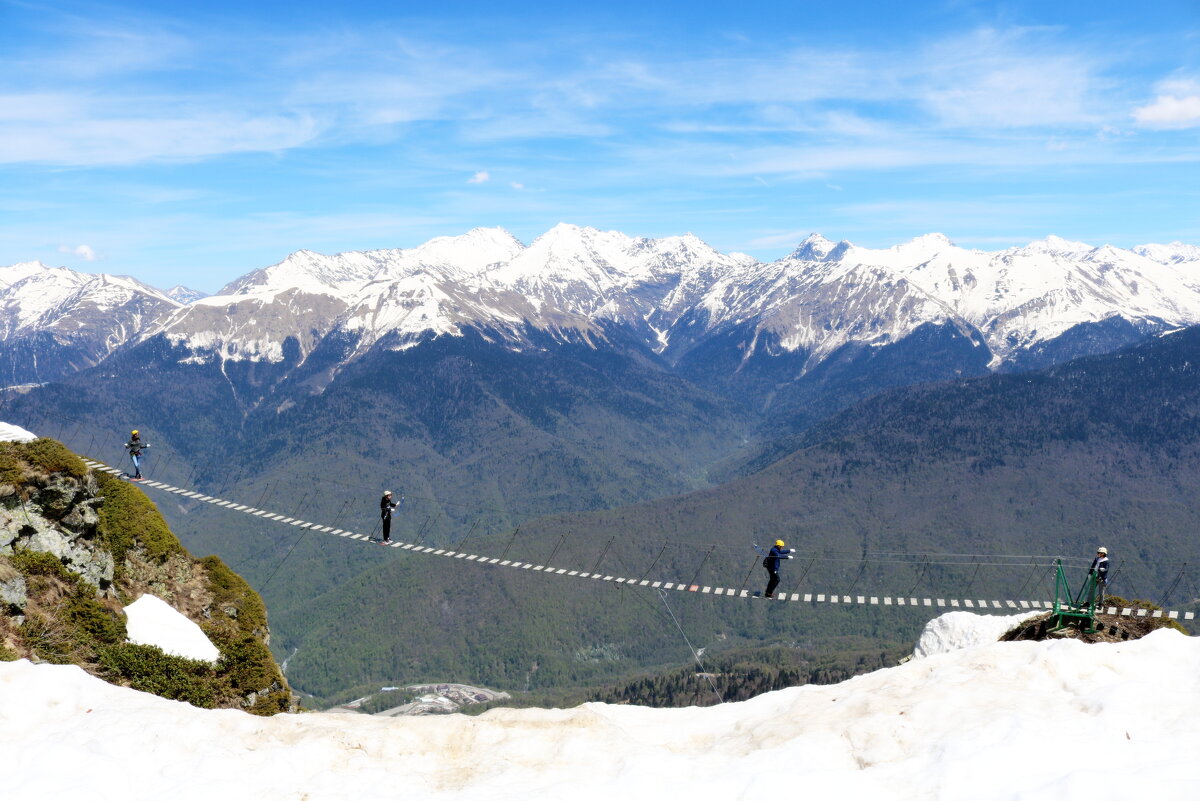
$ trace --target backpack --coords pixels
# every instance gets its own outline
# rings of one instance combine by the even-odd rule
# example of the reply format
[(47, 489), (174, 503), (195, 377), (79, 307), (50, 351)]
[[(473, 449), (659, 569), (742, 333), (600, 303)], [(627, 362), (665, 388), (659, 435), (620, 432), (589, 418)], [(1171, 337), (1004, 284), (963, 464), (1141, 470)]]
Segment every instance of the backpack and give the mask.
[(772, 567), (772, 557), (768, 557), (764, 558), (764, 559), (762, 564), (764, 568), (771, 569)]

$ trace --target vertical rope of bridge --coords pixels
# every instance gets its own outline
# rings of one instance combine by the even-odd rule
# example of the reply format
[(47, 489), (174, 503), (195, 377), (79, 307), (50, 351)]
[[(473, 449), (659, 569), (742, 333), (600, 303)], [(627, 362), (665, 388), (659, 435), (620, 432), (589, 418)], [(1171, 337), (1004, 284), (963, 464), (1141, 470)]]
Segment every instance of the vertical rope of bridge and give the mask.
[(690, 586), (695, 585), (705, 564), (712, 553), (716, 546), (714, 545), (709, 548), (697, 569), (697, 570), (692, 579), (688, 584)]
[(560, 537), (558, 542), (548, 558), (546, 559), (545, 564), (548, 566), (552, 564), (554, 558), (566, 537), (570, 533), (569, 529), (568, 532), (564, 532)]
[(982, 566), (982, 562), (975, 562), (975, 570), (966, 588), (963, 592), (963, 598), (970, 598), (970, 592)]
[(606, 544), (591, 572), (593, 573), (597, 573), (602, 562), (612, 544), (615, 539), (615, 535), (613, 535)]
[(1020, 588), (1015, 595), (1015, 598), (1020, 599), (1024, 598), (1024, 593), (1029, 583), (1037, 573), (1039, 566), (1031, 559), (1030, 565), (1032, 569)]
[(475, 529), (479, 524), (480, 520), (478, 517), (467, 533), (458, 545), (458, 550), (465, 551), (465, 547)]
[(744, 579), (739, 590), (739, 593), (745, 591), (745, 587), (754, 571), (759, 564), (759, 557), (757, 553), (752, 562), (751, 566)]
[(516, 538), (519, 533), (521, 527), (517, 526), (512, 536), (506, 546), (500, 558), (504, 560), (511, 546), (514, 542)]
[(846, 593), (853, 593), (854, 590), (858, 582), (862, 577), (865, 572), (867, 564), (867, 553), (864, 551), (860, 564), (860, 568), (858, 573)]
[(663, 555), (670, 543), (666, 543), (662, 548), (649, 567), (639, 580), (640, 581), (644, 581), (649, 576), (651, 572)]
[(1183, 578), (1188, 564), (1184, 562), (1181, 567), (1180, 571), (1174, 581), (1164, 593), (1158, 605), (1165, 608), (1167, 604), (1170, 594), (1174, 592), (1175, 588), (1179, 585)]
[(796, 582), (796, 588), (800, 587), (804, 579), (810, 571), (812, 567), (821, 555), (818, 553), (810, 560), (804, 571)]
[(923, 578), (925, 573), (929, 566), (929, 558), (927, 554), (923, 558), (920, 570), (918, 572), (913, 585), (905, 594), (907, 596), (911, 596), (918, 586)]

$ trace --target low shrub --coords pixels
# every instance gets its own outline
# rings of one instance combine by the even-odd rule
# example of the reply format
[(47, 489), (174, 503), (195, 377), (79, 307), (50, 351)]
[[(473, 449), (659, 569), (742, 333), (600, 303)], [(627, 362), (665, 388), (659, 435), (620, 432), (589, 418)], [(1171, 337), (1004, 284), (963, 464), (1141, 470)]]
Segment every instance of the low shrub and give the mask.
[(279, 679), (273, 657), (265, 644), (251, 635), (229, 638), (214, 630), (206, 632), (219, 650), (221, 655), (216, 669), (227, 681), (234, 694), (243, 696), (249, 693), (266, 689)]
[(126, 552), (136, 545), (141, 546), (149, 560), (161, 563), (172, 554), (185, 553), (183, 546), (171, 531), (153, 503), (137, 488), (109, 474), (97, 472), (96, 477), (100, 495), (105, 499), (99, 510), (100, 532), (117, 565), (123, 565)]
[(245, 634), (265, 632), (267, 625), (267, 614), (265, 605), (259, 595), (244, 579), (234, 572), (217, 556), (208, 556), (199, 560), (208, 575), (208, 587), (214, 598), (213, 607), (218, 611), (230, 606), (237, 610), (236, 619), (237, 628)]
[(22, 550), (10, 555), (9, 560), (12, 566), (27, 577), (37, 575), (55, 578), (73, 587), (82, 581), (80, 577), (69, 571), (60, 559), (52, 553), (37, 551)]
[(74, 631), (78, 644), (89, 650), (98, 650), (101, 646), (117, 644), (125, 640), (127, 636), (127, 630), (123, 619), (99, 602), (86, 591), (78, 589), (67, 602), (61, 614)]
[(62, 473), (81, 480), (87, 473), (87, 467), (82, 461), (58, 441), (47, 438), (39, 438), (27, 443), (0, 442), (0, 482), (15, 485), (23, 480), (23, 475), (28, 472), (38, 472), (46, 474)]
[(52, 617), (37, 613), (28, 614), (18, 630), (21, 639), (30, 650), (38, 657), (53, 664), (73, 664), (77, 663), (76, 642), (69, 628), (64, 622)]
[(102, 648), (99, 653), (99, 664), (107, 679), (126, 683), (132, 688), (170, 699), (184, 701), (197, 707), (210, 708), (215, 707), (214, 674), (212, 666), (206, 663), (168, 654), (157, 647), (130, 643), (120, 643)]

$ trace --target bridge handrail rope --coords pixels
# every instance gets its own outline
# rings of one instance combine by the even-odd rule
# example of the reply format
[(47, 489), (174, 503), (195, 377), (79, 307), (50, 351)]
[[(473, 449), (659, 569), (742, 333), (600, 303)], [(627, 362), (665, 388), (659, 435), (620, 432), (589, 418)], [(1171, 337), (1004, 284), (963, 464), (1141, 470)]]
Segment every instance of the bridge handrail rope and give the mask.
[[(675, 591), (746, 599), (755, 595), (746, 589), (624, 577), (513, 560), (394, 540), (383, 546), (410, 552), (540, 573), (593, 580), (625, 586), (647, 587), (659, 591)], [(960, 599), (927, 597), (864, 595), (844, 593), (778, 592), (771, 600), (775, 602), (799, 602), (821, 604), (890, 606), (945, 610), (963, 609), (976, 611), (1017, 613), (1022, 611), (1053, 610), (1054, 602), (1050, 600), (1030, 600)], [(379, 546), (368, 535), (295, 518), (149, 479), (143, 479), (138, 485), (278, 523), (295, 527), (308, 532), (317, 532)], [(1105, 610), (1108, 615), (1195, 620), (1196, 612), (1110, 607)], [(84, 457), (84, 462), (92, 469), (120, 476), (124, 471)], [(994, 562), (953, 562), (948, 564), (990, 564), (1013, 566), (1012, 561)], [(593, 570), (597, 570), (608, 550), (607, 545)], [(860, 552), (854, 561), (861, 561), (864, 555)], [(924, 565), (939, 564), (928, 560)], [(508, 545), (515, 539), (519, 526)]]

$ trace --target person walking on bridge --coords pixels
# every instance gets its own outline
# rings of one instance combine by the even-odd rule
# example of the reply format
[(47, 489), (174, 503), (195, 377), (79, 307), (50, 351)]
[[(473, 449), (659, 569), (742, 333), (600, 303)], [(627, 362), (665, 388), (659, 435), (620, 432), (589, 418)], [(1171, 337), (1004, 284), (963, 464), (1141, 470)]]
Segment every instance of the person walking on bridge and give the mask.
[[(763, 598), (774, 598), (774, 593), (780, 581), (779, 571), (780, 561), (784, 559), (792, 559), (793, 549), (786, 548), (783, 540), (779, 539), (766, 555), (763, 561), (763, 566), (769, 574), (769, 580)], [(754, 547), (762, 554), (762, 549), (755, 545)]]
[(141, 481), (143, 478), (140, 471), (140, 463), (143, 449), (150, 447), (148, 443), (143, 442), (140, 438), (140, 431), (134, 428), (131, 433), (129, 442), (125, 443), (124, 447), (128, 451), (134, 467), (134, 473), (129, 479)]
[(382, 530), (382, 538), (381, 543), (385, 544), (390, 543), (390, 531), (393, 511), (400, 505), (392, 500), (392, 492), (389, 490), (384, 492), (381, 498), (380, 503)]
[(1108, 551), (1106, 547), (1102, 546), (1098, 548), (1090, 568), (1090, 573), (1095, 579), (1096, 605), (1099, 606), (1103, 604), (1108, 580), (1109, 564)]

